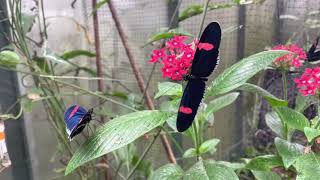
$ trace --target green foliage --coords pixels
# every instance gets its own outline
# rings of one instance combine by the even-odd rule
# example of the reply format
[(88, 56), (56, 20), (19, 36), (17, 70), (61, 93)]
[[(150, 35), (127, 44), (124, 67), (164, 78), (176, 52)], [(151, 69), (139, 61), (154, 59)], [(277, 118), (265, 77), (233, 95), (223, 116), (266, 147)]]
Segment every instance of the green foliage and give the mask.
[(183, 176), (183, 172), (184, 173), (180, 166), (175, 164), (168, 164), (166, 165), (165, 165), (156, 170), (149, 179), (150, 180), (181, 180)]
[(107, 3), (108, 3), (108, 0), (103, 0), (99, 1), (96, 5), (96, 7), (92, 10), (91, 14), (95, 14), (101, 7)]
[(190, 148), (184, 152), (183, 157), (184, 158), (196, 157), (197, 155), (197, 150), (194, 148)]
[(96, 55), (95, 53), (85, 50), (71, 50), (73, 51), (68, 51), (63, 53), (60, 57), (63, 59), (67, 60), (77, 57), (81, 56), (90, 57), (95, 57)]
[(255, 93), (259, 95), (260, 95), (265, 98), (272, 107), (279, 106), (287, 106), (288, 104), (289, 103), (276, 97), (267, 91), (260, 87), (256, 85), (248, 83), (245, 83), (237, 89), (242, 90), (248, 92)]
[(208, 119), (210, 115), (225, 107), (229, 105), (235, 101), (239, 95), (239, 93), (230, 93), (223, 96), (217, 98), (211, 101), (208, 105), (204, 113), (203, 113), (205, 118)]
[(318, 129), (311, 128), (309, 127), (305, 127), (304, 130), (304, 132), (308, 140), (308, 142), (310, 142), (315, 138), (319, 136), (320, 136), (320, 130)]
[(220, 140), (218, 139), (211, 139), (209, 140), (208, 140), (202, 143), (199, 148), (199, 153), (202, 154), (209, 152), (212, 154), (216, 151), (216, 146), (219, 144)]
[(159, 32), (154, 33), (150, 38), (149, 38), (144, 46), (145, 46), (152, 43), (156, 41), (158, 41), (162, 39), (167, 39), (173, 37), (175, 35), (179, 35), (193, 37), (193, 35), (185, 31), (180, 28), (170, 29), (166, 28), (161, 29)]
[(284, 167), (287, 169), (291, 166), (302, 153), (304, 147), (301, 145), (296, 143), (292, 143), (288, 141), (281, 139), (277, 137), (276, 139), (275, 137), (275, 144), (278, 152), (282, 158)]
[(275, 107), (274, 109), (275, 111), (283, 122), (284, 122), (290, 127), (297, 130), (304, 131), (304, 128), (310, 126), (308, 119), (302, 114), (294, 110), (287, 107)]
[(120, 148), (132, 142), (144, 134), (157, 127), (163, 124), (167, 118), (168, 115), (159, 111), (154, 110), (152, 111), (140, 111), (132, 113), (127, 114), (114, 119), (103, 126), (98, 130), (83, 144), (79, 148), (74, 154), (67, 167), (65, 173), (67, 175), (78, 167), (87, 162), (108, 153), (112, 151)]
[(252, 159), (246, 164), (245, 168), (252, 170), (259, 171), (270, 171), (272, 168), (280, 166), (284, 166), (283, 165), (281, 158), (281, 157), (273, 155), (262, 155), (264, 156), (259, 156), (255, 157)]
[[(203, 4), (194, 4), (190, 5), (186, 8), (180, 13), (178, 21), (180, 22), (185, 20), (189, 18), (203, 13)], [(219, 4), (209, 4), (208, 7), (207, 11), (209, 11), (219, 9), (231, 7), (237, 4), (231, 3), (221, 3)]]
[(297, 171), (297, 176), (296, 180), (314, 180), (319, 179), (320, 175), (320, 156), (319, 154), (309, 153), (310, 154), (305, 154), (299, 157), (294, 165)]
[(185, 174), (183, 178), (185, 180), (206, 179), (211, 180), (218, 180), (222, 179), (231, 180), (238, 180), (238, 178), (234, 171), (230, 168), (221, 164), (219, 164), (212, 160), (199, 160), (197, 163), (192, 166), (189, 170), (185, 172)]
[(16, 53), (12, 51), (5, 50), (0, 52), (0, 66), (1, 66), (9, 68), (16, 68), (17, 64), (19, 64), (20, 63), (20, 59), (18, 55), (17, 53), (16, 55)]
[(288, 53), (288, 51), (264, 51), (248, 57), (235, 64), (228, 68), (215, 79), (208, 88), (205, 94), (205, 98), (229, 92), (243, 85), (248, 80), (256, 74), (262, 70), (267, 68), (277, 57), (280, 57)]
[(154, 98), (156, 99), (162, 96), (176, 96), (181, 97), (182, 95), (182, 85), (177, 83), (169, 82), (161, 82), (163, 83), (158, 83), (158, 91)]
[(251, 171), (255, 177), (256, 179), (257, 180), (281, 180), (281, 177), (277, 174), (275, 172), (263, 171)]
[(274, 112), (270, 112), (265, 115), (265, 117), (266, 123), (268, 127), (280, 137), (285, 137), (285, 134), (283, 125), (278, 115)]
[(21, 20), (22, 32), (25, 34), (31, 31), (32, 28), (35, 21), (35, 17), (37, 17), (33, 15), (29, 15), (22, 13), (21, 16)]

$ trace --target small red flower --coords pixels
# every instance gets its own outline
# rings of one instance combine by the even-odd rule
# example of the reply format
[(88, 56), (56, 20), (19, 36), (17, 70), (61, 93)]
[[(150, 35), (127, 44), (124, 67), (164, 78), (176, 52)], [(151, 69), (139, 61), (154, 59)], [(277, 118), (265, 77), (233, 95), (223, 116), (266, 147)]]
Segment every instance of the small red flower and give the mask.
[(192, 109), (188, 107), (181, 106), (179, 109), (179, 112), (181, 112), (185, 114), (191, 114), (192, 113)]
[(286, 46), (282, 45), (279, 45), (272, 48), (274, 50), (285, 50), (293, 52), (292, 54), (287, 54), (283, 56), (278, 58), (273, 62), (273, 66), (277, 68), (280, 68), (288, 70), (291, 68), (298, 68), (302, 66), (303, 61), (307, 59), (307, 56), (304, 50), (297, 45), (295, 44), (291, 44)]
[(294, 81), (299, 91), (302, 95), (302, 96), (315, 95), (318, 91), (319, 93), (320, 85), (320, 67), (315, 67), (317, 68), (307, 68), (303, 73), (300, 78), (294, 79)]

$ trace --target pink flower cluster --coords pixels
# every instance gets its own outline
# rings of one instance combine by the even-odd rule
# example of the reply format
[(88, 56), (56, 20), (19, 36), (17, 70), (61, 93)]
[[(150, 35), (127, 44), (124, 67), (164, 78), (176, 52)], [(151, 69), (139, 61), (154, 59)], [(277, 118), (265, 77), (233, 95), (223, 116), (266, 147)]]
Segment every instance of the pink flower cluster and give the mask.
[(273, 62), (273, 66), (277, 68), (282, 68), (286, 70), (289, 70), (291, 67), (298, 68), (301, 66), (302, 66), (302, 62), (306, 59), (307, 59), (307, 56), (304, 50), (297, 45), (295, 44), (291, 44), (286, 46), (284, 45), (278, 45), (272, 48), (272, 50), (285, 50), (293, 52), (294, 53), (284, 55), (284, 56), (278, 58)]
[(187, 74), (189, 67), (191, 67), (195, 52), (196, 46), (194, 45), (198, 42), (194, 41), (194, 42), (189, 44), (185, 43), (185, 42), (187, 38), (186, 36), (175, 36), (168, 41), (167, 40), (165, 47), (161, 49), (157, 50), (153, 50), (152, 53), (151, 59), (148, 61), (151, 63), (160, 63), (164, 66), (161, 69), (163, 78), (169, 78), (173, 80), (182, 80), (183, 76), (183, 75)]
[(316, 94), (317, 90), (319, 90), (320, 88), (320, 67), (315, 67), (317, 68), (309, 68), (305, 69), (305, 70), (300, 78), (295, 79), (294, 81), (296, 84), (299, 91), (303, 96), (314, 95)]

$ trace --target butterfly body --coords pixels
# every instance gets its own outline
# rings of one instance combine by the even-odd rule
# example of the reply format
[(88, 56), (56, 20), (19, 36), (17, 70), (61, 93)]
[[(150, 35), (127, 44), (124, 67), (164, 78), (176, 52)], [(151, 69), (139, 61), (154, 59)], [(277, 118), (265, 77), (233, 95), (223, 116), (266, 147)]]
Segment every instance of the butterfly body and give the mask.
[(72, 138), (82, 132), (85, 127), (92, 119), (92, 117), (93, 109), (89, 109), (88, 111), (84, 108), (80, 106), (76, 105), (72, 105), (74, 106), (70, 106), (66, 111), (64, 115), (64, 119), (66, 124), (66, 130), (70, 140), (72, 140)]
[(317, 37), (315, 41), (307, 53), (307, 58), (309, 62), (317, 61), (320, 60), (320, 50), (317, 50), (317, 47), (319, 42), (320, 36), (318, 37)]
[(179, 109), (177, 117), (177, 122), (176, 126), (178, 131), (182, 132), (186, 130), (191, 126), (193, 121), (195, 117), (199, 106), (203, 97), (205, 90), (205, 83), (208, 79), (208, 77), (213, 71), (218, 64), (219, 48), (221, 40), (221, 30), (220, 25), (216, 22), (211, 22), (205, 29), (202, 34), (193, 59), (191, 69), (189, 74), (184, 77), (184, 80), (188, 81), (183, 93), (181, 100)]

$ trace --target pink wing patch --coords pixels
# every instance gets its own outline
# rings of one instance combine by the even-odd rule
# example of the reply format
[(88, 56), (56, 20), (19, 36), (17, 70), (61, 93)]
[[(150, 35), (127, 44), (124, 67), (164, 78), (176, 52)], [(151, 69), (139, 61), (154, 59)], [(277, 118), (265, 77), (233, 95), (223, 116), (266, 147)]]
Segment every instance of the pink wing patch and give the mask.
[(214, 48), (214, 45), (213, 45), (209, 43), (199, 43), (198, 46), (199, 50), (203, 49), (207, 51), (208, 51)]
[(181, 112), (185, 114), (191, 114), (192, 113), (192, 109), (188, 107), (181, 106), (179, 109), (179, 112)]
[(80, 107), (76, 105), (74, 109), (72, 111), (69, 116), (69, 120), (73, 115), (74, 117), (74, 115), (77, 111), (79, 108)]

